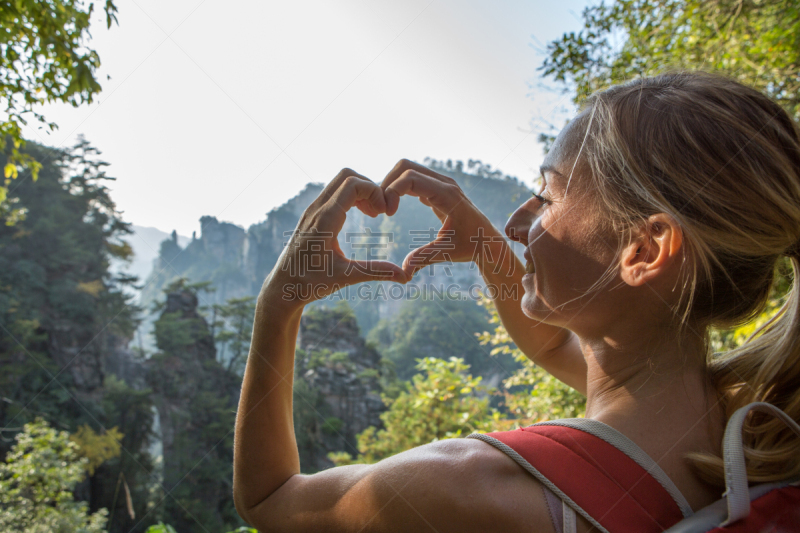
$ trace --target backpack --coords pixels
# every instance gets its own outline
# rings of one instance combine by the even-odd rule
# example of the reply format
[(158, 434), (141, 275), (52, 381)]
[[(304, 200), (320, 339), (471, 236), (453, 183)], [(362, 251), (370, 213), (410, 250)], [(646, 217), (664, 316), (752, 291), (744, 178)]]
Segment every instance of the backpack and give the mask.
[(778, 416), (800, 437), (800, 426), (781, 410), (767, 403), (754, 402), (736, 411), (727, 424), (723, 441), (726, 489), (722, 499), (694, 513), (684, 497), (655, 461), (623, 434), (601, 422), (589, 419), (569, 419), (544, 422), (511, 431), (472, 435), (468, 437), (482, 440), (504, 452), (535, 477), (562, 502), (563, 514), (555, 512), (567, 533), (574, 530), (576, 513), (584, 517), (601, 532), (674, 533), (741, 532), (800, 532), (800, 479), (791, 479), (748, 487), (741, 433), (746, 414), (755, 410)]

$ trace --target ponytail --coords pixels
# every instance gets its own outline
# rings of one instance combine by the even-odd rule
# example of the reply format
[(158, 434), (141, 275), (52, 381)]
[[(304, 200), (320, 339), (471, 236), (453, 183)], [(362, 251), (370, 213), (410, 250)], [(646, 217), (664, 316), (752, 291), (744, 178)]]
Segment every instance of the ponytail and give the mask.
[[(770, 320), (758, 329), (740, 346), (711, 359), (708, 368), (723, 402), (726, 418), (741, 407), (752, 402), (768, 402), (781, 409), (795, 420), (800, 420), (800, 258), (795, 252), (790, 258), (793, 272), (792, 285), (784, 303)], [(748, 481), (753, 482), (767, 482), (800, 476), (800, 443), (788, 426), (775, 417), (753, 412), (746, 422), (744, 436)], [(725, 478), (722, 458), (705, 454), (691, 454), (691, 458), (700, 474), (705, 480), (718, 484)]]

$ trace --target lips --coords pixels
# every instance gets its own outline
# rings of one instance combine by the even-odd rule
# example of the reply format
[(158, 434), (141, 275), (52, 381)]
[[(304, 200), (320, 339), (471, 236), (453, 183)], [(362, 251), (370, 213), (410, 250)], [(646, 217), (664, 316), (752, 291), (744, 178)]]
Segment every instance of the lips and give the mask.
[(525, 269), (526, 274), (531, 274), (535, 273), (535, 267), (531, 256), (528, 249), (526, 248), (523, 254), (524, 259), (526, 260)]

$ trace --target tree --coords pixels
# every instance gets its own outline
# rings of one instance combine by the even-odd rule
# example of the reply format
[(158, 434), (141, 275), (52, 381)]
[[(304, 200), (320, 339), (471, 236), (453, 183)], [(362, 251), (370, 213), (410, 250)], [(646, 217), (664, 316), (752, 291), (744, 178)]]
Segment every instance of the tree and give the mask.
[(207, 322), (198, 312), (197, 290), (208, 290), (208, 285), (200, 284), (188, 285), (179, 280), (171, 285), (159, 318), (153, 325), (158, 350), (147, 362), (147, 382), (153, 391), (152, 400), (158, 411), (163, 455), (163, 485), (169, 493), (161, 499), (163, 514), (181, 531), (189, 530), (199, 523), (211, 530), (242, 524), (233, 506), (232, 491), (233, 428), (241, 378), (223, 368), (216, 358), (216, 350)]
[(215, 329), (219, 327), (219, 331), (211, 330), (215, 340), (221, 347), (218, 359), (226, 366), (227, 370), (239, 374), (243, 374), (245, 361), (250, 346), (255, 308), (255, 297), (248, 296), (239, 298), (231, 298), (224, 304), (214, 304), (212, 324)]
[(420, 372), (414, 376), (397, 398), (393, 399), (383, 395), (384, 401), (389, 409), (380, 416), (386, 429), (368, 428), (358, 436), (359, 457), (355, 460), (345, 452), (329, 453), (329, 457), (337, 466), (355, 462), (372, 463), (417, 446), (443, 439), (461, 437), (473, 432), (490, 429), (499, 418), (499, 414), (489, 408), (488, 389), (480, 384), (482, 378), (469, 375), (469, 365), (465, 364), (463, 359), (452, 357), (448, 360), (432, 358), (419, 359), (415, 368)]
[[(81, 0), (51, 0), (47, 2), (32, 0), (4, 0), (0, 4), (0, 98), (5, 105), (5, 119), (0, 119), (0, 150), (5, 150), (10, 142), (10, 152), (4, 167), (4, 184), (0, 188), (0, 216), (12, 223), (24, 214), (7, 196), (10, 179), (17, 178), (21, 168), (27, 168), (35, 182), (42, 164), (31, 156), (20, 151), (25, 142), (22, 136), (22, 127), (28, 124), (27, 117), (32, 115), (35, 121), (53, 130), (57, 125), (46, 120), (36, 107), (45, 103), (62, 102), (77, 106), (83, 103), (91, 103), (101, 87), (94, 75), (101, 62), (96, 51), (88, 47), (90, 19), (94, 8), (93, 1), (87, 5)], [(108, 28), (116, 19), (117, 8), (112, 0), (106, 0), (104, 8)]]
[[(20, 423), (41, 416), (73, 431), (81, 424), (94, 424), (96, 418), (102, 418), (102, 409), (94, 393), (102, 387), (104, 360), (121, 339), (130, 338), (137, 325), (137, 308), (122, 288), (137, 280), (127, 276), (113, 274), (108, 267), (112, 258), (124, 260), (132, 255), (131, 247), (122, 239), (130, 233), (129, 225), (122, 221), (104, 183), (109, 178), (104, 171), (105, 163), (97, 160), (98, 152), (82, 140), (70, 149), (52, 150), (30, 143), (26, 149), (29, 156), (43, 162), (39, 183), (21, 182), (17, 188), (21, 204), (28, 212), (26, 219), (13, 226), (0, 225), (0, 368), (0, 386), (5, 400), (0, 407), (0, 422), (4, 427), (13, 419)], [(84, 409), (87, 405), (91, 411), (90, 417)], [(0, 450), (8, 451), (1, 442)]]
[(544, 74), (566, 84), (568, 90), (575, 90), (574, 101), (579, 103), (595, 91), (635, 77), (649, 75), (670, 69), (700, 69), (724, 74), (752, 86), (774, 98), (796, 119), (800, 118), (800, 6), (796, 0), (615, 0), (586, 8), (583, 12), (584, 27), (581, 31), (568, 33), (548, 45), (548, 57), (542, 67)]
[(4, 463), (0, 463), (0, 530), (12, 533), (102, 533), (105, 529), (107, 511), (103, 508), (92, 514), (88, 514), (88, 503), (74, 501), (73, 490), (85, 475), (88, 460), (80, 457), (78, 445), (71, 440), (67, 432), (53, 429), (41, 419), (25, 425), (24, 431), (17, 435), (16, 440)]
[[(144, 533), (177, 533), (175, 529), (170, 524), (159, 523), (159, 524), (151, 526)], [(250, 528), (245, 526), (243, 526), (229, 532), (227, 533), (259, 533), (254, 528)]]
[(124, 435), (120, 433), (117, 427), (110, 428), (102, 434), (98, 434), (89, 425), (85, 424), (78, 428), (78, 431), (69, 438), (79, 446), (80, 455), (87, 460), (85, 465), (89, 476), (94, 475), (96, 469), (107, 460), (115, 458), (120, 455), (121, 447), (121, 442)]
[[(136, 521), (128, 521), (124, 500), (115, 500), (115, 488), (121, 472), (130, 485), (136, 514), (144, 515), (150, 495), (146, 484), (153, 466), (148, 451), (153, 418), (149, 391), (143, 389), (141, 363), (125, 349), (139, 321), (137, 308), (123, 289), (137, 279), (113, 272), (109, 266), (112, 260), (125, 260), (132, 252), (124, 239), (130, 232), (111, 199), (105, 184), (109, 179), (95, 149), (82, 140), (75, 147), (54, 150), (29, 142), (24, 151), (43, 164), (38, 183), (20, 180), (15, 184), (20, 206), (27, 210), (27, 217), (11, 227), (0, 223), (0, 389), (4, 400), (0, 405), (0, 427), (18, 427), (40, 416), (58, 428), (74, 433), (83, 425), (96, 434), (110, 435), (120, 445), (122, 454), (104, 463), (76, 487), (76, 498), (88, 500), (91, 509), (108, 508), (110, 531), (130, 531)], [(6, 439), (0, 440), (0, 456), (8, 452), (10, 445)], [(103, 428), (116, 428), (120, 433), (103, 432)]]
[(472, 301), (435, 297), (430, 299), (410, 300), (403, 302), (398, 315), (390, 320), (381, 320), (374, 330), (369, 333), (368, 339), (381, 347), (383, 355), (395, 364), (398, 377), (404, 380), (410, 379), (416, 372), (416, 360), (422, 357), (447, 358), (454, 356), (462, 358), (471, 368), (475, 374), (486, 376), (502, 372), (505, 368), (513, 365), (500, 365), (487, 356), (487, 350), (475, 339), (475, 333), (483, 331), (488, 326), (488, 315)]

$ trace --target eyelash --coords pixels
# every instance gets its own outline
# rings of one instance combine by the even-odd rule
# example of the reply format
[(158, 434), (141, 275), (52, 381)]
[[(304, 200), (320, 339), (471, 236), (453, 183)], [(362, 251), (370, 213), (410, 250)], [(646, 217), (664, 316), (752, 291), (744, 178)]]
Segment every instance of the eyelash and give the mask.
[(552, 200), (551, 200), (540, 194), (534, 193), (532, 193), (532, 196), (538, 200), (540, 202), (545, 205), (552, 203)]

